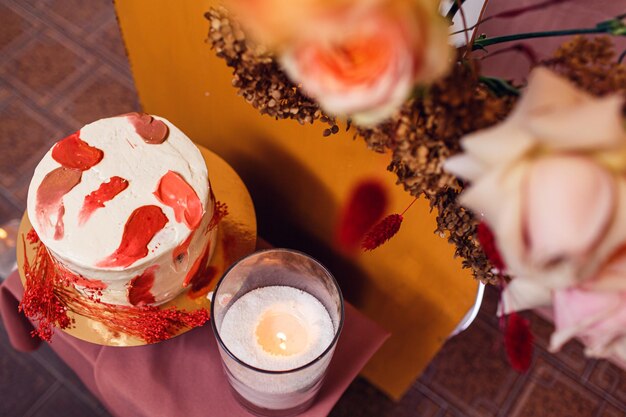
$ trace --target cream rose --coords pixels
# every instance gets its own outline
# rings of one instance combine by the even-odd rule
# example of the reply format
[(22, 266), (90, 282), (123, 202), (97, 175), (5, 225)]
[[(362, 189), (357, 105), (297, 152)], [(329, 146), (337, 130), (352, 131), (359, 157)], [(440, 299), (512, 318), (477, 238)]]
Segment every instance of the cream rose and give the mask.
[(461, 196), (461, 202), (490, 225), (509, 274), (513, 278), (503, 291), (500, 312), (505, 313), (544, 306), (554, 308), (556, 330), (551, 339), (551, 350), (557, 350), (572, 337), (579, 337), (587, 346), (587, 355), (617, 357), (626, 362), (626, 135), (622, 113), (623, 98), (616, 96), (594, 98), (545, 68), (538, 68), (532, 72), (523, 96), (509, 118), (499, 125), (470, 135), (461, 140), (465, 153), (449, 159), (444, 166), (447, 170), (471, 182), (470, 186)]
[(388, 1), (375, 2), (370, 8), (344, 9), (334, 15), (327, 15), (318, 22), (322, 31), (315, 36), (299, 38), (283, 50), (280, 58), (284, 68), (292, 80), (301, 86), (304, 92), (317, 101), (326, 112), (335, 115), (351, 117), (356, 123), (367, 125), (375, 124), (392, 115), (411, 93), (416, 83), (429, 82), (443, 75), (450, 64), (451, 49), (448, 44), (446, 23), (437, 13), (434, 3), (426, 0), (415, 0), (410, 2)]
[(613, 253), (626, 243), (626, 138), (621, 111), (623, 99), (617, 96), (592, 97), (545, 68), (538, 68), (532, 72), (523, 96), (508, 119), (495, 127), (474, 133), (462, 139), (463, 154), (450, 158), (444, 166), (447, 170), (470, 182), (470, 186), (461, 196), (461, 203), (483, 218), (493, 231), (510, 275), (524, 279), (539, 279), (545, 287), (555, 289), (566, 288), (591, 278)]

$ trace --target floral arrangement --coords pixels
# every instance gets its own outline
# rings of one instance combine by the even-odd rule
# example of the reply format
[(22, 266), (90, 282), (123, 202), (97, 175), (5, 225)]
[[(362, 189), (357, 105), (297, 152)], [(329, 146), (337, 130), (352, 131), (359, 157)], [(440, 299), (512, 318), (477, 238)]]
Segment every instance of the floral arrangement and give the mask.
[[(453, 50), (448, 41), (450, 19), (463, 11), (459, 0), (454, 3), (446, 18), (439, 14), (437, 0), (266, 0), (231, 0), (229, 9), (211, 9), (206, 15), (210, 23), (208, 39), (217, 55), (233, 68), (233, 85), (242, 97), (259, 111), (277, 119), (294, 119), (301, 123), (327, 123), (324, 137), (338, 132), (342, 121), (375, 152), (391, 151), (389, 170), (397, 174), (399, 183), (415, 197), (425, 196), (437, 213), (437, 232), (448, 239), (478, 279), (502, 287), (501, 306), (506, 348), (514, 368), (524, 371), (530, 364), (532, 338), (526, 321), (515, 312), (540, 306), (552, 307), (557, 325), (550, 344), (555, 351), (573, 337), (581, 337), (590, 356), (626, 358), (626, 181), (626, 127), (625, 123), (626, 67), (614, 53), (610, 36), (626, 36), (626, 15), (612, 17), (589, 28), (488, 37), (475, 30), (464, 46)], [(372, 206), (373, 213), (358, 217), (358, 224), (338, 231), (338, 239), (350, 245), (361, 240), (363, 249), (372, 250), (398, 232), (403, 216), (397, 213), (380, 220), (381, 204), (367, 204), (377, 192), (375, 185), (363, 183), (347, 206)], [(534, 66), (525, 85), (515, 85), (505, 80), (481, 75), (480, 59), (492, 44), (514, 42), (507, 50), (523, 53)], [(604, 34), (596, 38), (576, 37), (563, 44), (548, 60), (538, 61), (532, 49), (519, 41), (528, 38), (577, 34)], [(564, 1), (546, 0), (534, 6), (513, 9), (490, 18), (511, 17)]]

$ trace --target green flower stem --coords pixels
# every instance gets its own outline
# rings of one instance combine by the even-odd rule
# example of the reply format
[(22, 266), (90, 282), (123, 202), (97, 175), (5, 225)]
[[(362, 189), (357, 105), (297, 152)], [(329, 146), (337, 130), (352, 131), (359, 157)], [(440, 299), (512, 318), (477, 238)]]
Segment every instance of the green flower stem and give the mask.
[(507, 42), (526, 39), (549, 37), (583, 34), (599, 34), (604, 33), (619, 36), (626, 36), (626, 24), (622, 21), (624, 14), (613, 19), (602, 22), (591, 28), (571, 29), (550, 31), (546, 31), (523, 33), (490, 38), (486, 37), (482, 37), (475, 40), (472, 46), (472, 50), (483, 49), (487, 46)]
[(511, 41), (535, 38), (562, 36), (580, 34), (592, 34), (607, 33), (606, 29), (591, 28), (587, 29), (580, 29), (562, 30), (552, 31), (536, 32), (524, 33), (488, 38), (477, 38), (472, 46), (472, 50), (482, 49), (487, 46)]

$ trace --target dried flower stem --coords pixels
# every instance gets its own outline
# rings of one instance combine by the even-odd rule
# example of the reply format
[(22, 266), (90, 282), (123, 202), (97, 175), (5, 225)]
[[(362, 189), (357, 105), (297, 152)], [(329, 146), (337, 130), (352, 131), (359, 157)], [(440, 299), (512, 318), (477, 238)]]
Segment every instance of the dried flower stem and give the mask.
[(570, 0), (548, 0), (532, 5), (511, 9), (483, 18), (482, 19), (488, 0), (485, 2), (477, 23), (470, 27), (451, 33), (451, 35), (457, 34), (466, 31), (471, 30), (492, 19), (505, 18), (513, 18), (529, 12), (538, 10), (565, 2), (572, 1)]
[(451, 21), (459, 10), (462, 9), (462, 6), (465, 1), (466, 0), (454, 0), (447, 14), (446, 13), (446, 18)]
[(409, 205), (404, 209), (400, 215), (402, 216), (410, 209), (413, 204), (417, 201), (418, 197), (415, 197)]

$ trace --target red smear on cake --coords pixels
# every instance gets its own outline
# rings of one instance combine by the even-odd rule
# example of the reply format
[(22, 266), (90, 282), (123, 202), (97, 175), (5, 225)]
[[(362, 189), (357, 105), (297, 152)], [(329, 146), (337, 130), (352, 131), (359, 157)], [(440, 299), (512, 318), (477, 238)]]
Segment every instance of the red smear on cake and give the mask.
[(59, 240), (63, 238), (64, 234), (64, 226), (63, 217), (65, 213), (65, 208), (63, 203), (61, 203), (59, 207), (57, 217), (57, 221), (55, 227), (54, 239)]
[(102, 267), (127, 267), (139, 259), (145, 257), (148, 253), (148, 244), (157, 233), (164, 228), (168, 221), (167, 217), (163, 212), (160, 207), (153, 205), (147, 205), (135, 209), (127, 221), (119, 247), (109, 256), (98, 263), (97, 266)]
[(169, 128), (163, 121), (159, 120), (148, 114), (144, 113), (128, 113), (126, 116), (133, 125), (137, 134), (148, 144), (161, 144), (167, 139), (169, 132)]
[(218, 270), (216, 266), (209, 265), (201, 274), (199, 273), (193, 278), (190, 284), (191, 288), (187, 293), (189, 298), (194, 299), (204, 296), (209, 292), (211, 282), (213, 282), (218, 275)]
[(201, 202), (193, 188), (178, 174), (172, 171), (168, 171), (161, 179), (154, 194), (160, 202), (172, 208), (175, 214), (175, 218), (178, 223), (183, 222), (192, 230), (198, 227), (204, 213)]
[(52, 150), (52, 158), (64, 167), (84, 171), (96, 165), (102, 160), (104, 153), (99, 149), (91, 146), (79, 138), (79, 131), (68, 136), (57, 143)]
[(85, 223), (93, 213), (96, 210), (105, 206), (105, 203), (111, 200), (128, 187), (129, 183), (127, 180), (118, 176), (114, 176), (107, 182), (102, 183), (99, 188), (85, 197), (79, 216), (79, 224), (81, 225)]
[(174, 249), (173, 254), (173, 261), (176, 262), (182, 260), (182, 256), (186, 254), (187, 254), (188, 249), (191, 242), (194, 236), (195, 232), (195, 230), (190, 233), (190, 234), (187, 239)]
[(195, 261), (189, 270), (183, 282), (183, 287), (187, 287), (193, 281), (199, 279), (198, 277), (206, 270), (211, 247), (211, 240), (208, 240), (203, 252)]
[(210, 259), (209, 258), (211, 246), (211, 242), (209, 241), (203, 252), (189, 272), (186, 279), (189, 282), (185, 285), (191, 287), (187, 294), (189, 298), (193, 299), (204, 296), (208, 293), (211, 282), (217, 277), (218, 271), (217, 267), (209, 264)]
[(128, 301), (134, 306), (140, 306), (154, 303), (155, 299), (152, 293), (150, 292), (154, 284), (155, 278), (155, 270), (158, 269), (158, 265), (153, 265), (145, 270), (139, 275), (133, 278), (128, 285)]
[(106, 289), (107, 285), (103, 282), (99, 280), (87, 278), (81, 275), (75, 273), (71, 271), (62, 265), (57, 262), (57, 271), (60, 276), (61, 277), (68, 282), (90, 290), (96, 291), (100, 291)]
[(63, 234), (63, 222), (62, 218), (65, 211), (62, 202), (63, 197), (75, 187), (81, 181), (82, 175), (82, 171), (60, 167), (55, 169), (46, 175), (39, 186), (36, 197), (36, 211), (40, 225), (45, 230), (52, 225), (50, 221), (50, 216), (57, 213), (57, 221), (54, 226), (55, 230), (54, 238), (58, 240), (62, 238)]
[(93, 279), (89, 279), (79, 275), (73, 275), (71, 282), (79, 286), (93, 290), (103, 290), (107, 288), (107, 285), (103, 282), (99, 280)]

